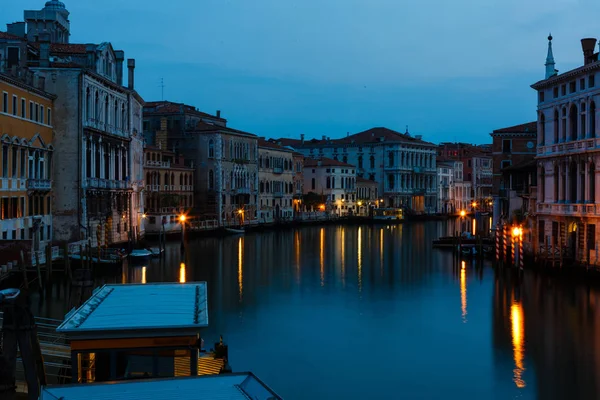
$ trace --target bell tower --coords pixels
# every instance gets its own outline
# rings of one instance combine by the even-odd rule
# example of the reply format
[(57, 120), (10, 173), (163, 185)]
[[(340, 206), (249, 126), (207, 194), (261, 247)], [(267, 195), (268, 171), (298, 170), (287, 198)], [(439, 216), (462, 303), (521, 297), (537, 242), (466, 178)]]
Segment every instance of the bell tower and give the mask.
[(65, 4), (58, 0), (50, 0), (45, 3), (44, 9), (38, 11), (34, 10), (26, 10), (24, 13), (24, 18), (27, 25), (26, 31), (27, 39), (32, 42), (36, 42), (40, 39), (40, 34), (45, 33), (49, 34), (51, 43), (58, 43), (65, 44), (69, 43), (70, 30), (69, 13), (65, 6)]

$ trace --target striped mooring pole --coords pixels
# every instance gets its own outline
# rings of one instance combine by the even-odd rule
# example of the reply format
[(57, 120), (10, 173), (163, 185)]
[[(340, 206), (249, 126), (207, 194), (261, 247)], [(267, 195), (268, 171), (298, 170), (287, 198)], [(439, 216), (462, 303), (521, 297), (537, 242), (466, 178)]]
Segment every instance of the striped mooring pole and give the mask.
[(522, 271), (524, 267), (524, 261), (523, 242), (522, 237), (520, 237), (518, 238), (519, 244), (519, 267)]
[(504, 223), (503, 228), (503, 260), (504, 262), (508, 262), (509, 261), (508, 256), (508, 229), (506, 225)]
[(500, 228), (499, 224), (496, 225), (495, 236), (496, 258), (496, 261), (499, 262), (501, 258), (500, 247), (500, 236), (501, 236), (500, 232)]

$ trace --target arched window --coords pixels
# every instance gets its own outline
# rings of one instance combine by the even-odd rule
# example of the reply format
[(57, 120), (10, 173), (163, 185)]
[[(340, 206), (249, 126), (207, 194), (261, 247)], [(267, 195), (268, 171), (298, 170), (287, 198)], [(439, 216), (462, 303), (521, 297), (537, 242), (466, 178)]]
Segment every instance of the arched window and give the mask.
[(595, 102), (591, 101), (590, 105), (589, 114), (589, 129), (591, 138), (595, 138), (596, 136), (596, 109)]
[(394, 188), (394, 176), (393, 174), (389, 174), (388, 177), (388, 189), (393, 190)]
[(545, 145), (545, 116), (543, 112), (540, 112), (539, 125), (540, 125), (539, 130), (539, 144), (541, 145)]
[(212, 169), (210, 170), (209, 171), (209, 180), (208, 184), (209, 190), (213, 190), (214, 188), (214, 173)]
[(91, 119), (93, 114), (92, 113), (92, 105), (90, 89), (89, 86), (86, 90), (86, 117), (87, 119)]
[(114, 119), (114, 125), (115, 129), (118, 129), (119, 127), (119, 121), (118, 116), (119, 114), (118, 109), (118, 104), (116, 100), (114, 103), (113, 117)]
[(268, 168), (270, 167), (270, 159), (271, 158), (267, 157), (265, 159), (265, 167)]
[(335, 177), (332, 177), (331, 180), (331, 188), (334, 188), (334, 190), (336, 186), (335, 183)]
[(122, 130), (126, 130), (127, 126), (127, 122), (125, 109), (125, 105), (123, 104), (121, 108), (121, 126)]
[(174, 173), (171, 173), (170, 184), (171, 185), (175, 185), (175, 180)]
[(543, 166), (540, 169), (539, 182), (539, 201), (543, 203), (545, 199), (545, 169)]
[(265, 185), (265, 189), (266, 193), (269, 193), (270, 191), (270, 184), (268, 180)]
[(108, 95), (105, 100), (104, 114), (104, 122), (106, 126), (105, 128), (107, 128), (109, 124), (109, 102)]
[(577, 108), (575, 104), (573, 104), (570, 109), (569, 114), (569, 126), (570, 130), (569, 135), (569, 139), (570, 141), (574, 141), (577, 139), (578, 135), (577, 129), (578, 115)]
[(264, 193), (264, 191), (265, 187), (264, 182), (261, 181), (259, 185), (259, 187), (260, 193)]
[(561, 142), (563, 142), (567, 141), (568, 136), (567, 131), (567, 112), (566, 107), (563, 107), (562, 111), (562, 115), (561, 134)]
[(372, 154), (370, 157), (370, 167), (371, 169), (375, 168), (375, 158)]
[(363, 157), (364, 156), (360, 155), (358, 157), (358, 168), (362, 169), (363, 167)]
[(180, 186), (184, 185), (184, 174), (180, 174), (179, 177), (179, 184)]
[(595, 173), (596, 175), (595, 168), (595, 163), (592, 161), (589, 165), (589, 199), (591, 203), (595, 203)]
[(559, 142), (559, 114), (557, 110), (555, 110), (554, 113), (553, 130), (554, 138), (554, 142), (555, 144)]
[(394, 154), (391, 150), (388, 154), (389, 164), (390, 167), (393, 167), (394, 165)]
[(583, 139), (587, 137), (588, 136), (586, 130), (586, 106), (584, 102), (580, 106), (580, 122), (579, 135), (579, 139)]
[(213, 158), (215, 157), (214, 150), (214, 142), (211, 138), (211, 140), (209, 140), (208, 152), (208, 156), (209, 158)]
[(96, 90), (95, 97), (94, 107), (95, 115), (95, 120), (98, 121), (100, 120), (100, 109), (99, 98), (99, 94)]
[(164, 178), (164, 183), (165, 185), (169, 185), (170, 184), (169, 181), (169, 174), (166, 172), (165, 171)]

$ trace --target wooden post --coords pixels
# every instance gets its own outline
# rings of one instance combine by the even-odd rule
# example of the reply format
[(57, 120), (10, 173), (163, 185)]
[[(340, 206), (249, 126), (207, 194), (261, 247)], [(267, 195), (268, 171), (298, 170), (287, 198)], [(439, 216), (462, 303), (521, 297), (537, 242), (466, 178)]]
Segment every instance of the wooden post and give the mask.
[(23, 274), (23, 281), (24, 287), (27, 291), (29, 288), (27, 275), (25, 258), (23, 249), (20, 251), (21, 261), (21, 266)]
[(72, 279), (72, 272), (70, 266), (70, 261), (68, 244), (64, 244), (64, 259), (65, 271), (68, 277), (69, 281), (73, 280)]
[(40, 288), (42, 288), (44, 291), (45, 289), (45, 283), (42, 279), (41, 268), (40, 261), (38, 255), (38, 253), (39, 252), (31, 250), (33, 251), (34, 258), (35, 260), (38, 277)]
[(46, 247), (46, 297), (50, 297), (52, 290), (52, 285), (51, 281), (52, 275), (52, 248), (49, 243)]

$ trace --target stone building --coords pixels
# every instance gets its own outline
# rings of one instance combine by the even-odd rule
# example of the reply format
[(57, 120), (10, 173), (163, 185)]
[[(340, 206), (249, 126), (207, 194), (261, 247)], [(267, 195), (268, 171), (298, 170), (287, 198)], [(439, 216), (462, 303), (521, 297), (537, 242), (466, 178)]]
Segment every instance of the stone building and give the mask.
[(156, 146), (146, 146), (144, 160), (145, 182), (144, 202), (145, 206), (144, 225), (146, 233), (159, 233), (163, 228), (166, 233), (181, 230), (179, 216), (188, 214), (193, 204), (194, 182), (194, 168), (186, 164), (182, 156)]
[(45, 91), (45, 83), (42, 77), (28, 73), (22, 76), (0, 74), (0, 143), (1, 147), (0, 158), (0, 240), (31, 240), (34, 250), (40, 250), (52, 240), (52, 188), (53, 162), (56, 158), (53, 141), (54, 117), (54, 96)]
[(513, 211), (521, 208), (522, 202), (522, 198), (518, 196), (516, 192), (511, 192), (511, 182), (505, 179), (511, 176), (503, 173), (503, 169), (513, 166), (520, 166), (534, 159), (536, 151), (537, 123), (534, 122), (527, 123), (495, 130), (490, 134), (493, 140), (492, 147), (493, 176), (492, 183), (493, 213), (493, 226), (497, 224), (502, 216), (506, 219), (510, 219)]
[[(293, 181), (294, 193), (293, 191), (294, 207), (294, 211), (295, 215), (300, 212), (304, 209), (302, 204), (303, 196), (304, 176), (303, 178), (304, 162), (304, 156), (300, 153), (294, 151), (292, 154), (294, 168)], [(288, 148), (292, 149), (291, 147)]]
[(534, 237), (534, 245), (552, 244), (565, 249), (566, 257), (578, 262), (598, 263), (598, 251), (600, 215), (597, 205), (600, 201), (600, 170), (600, 146), (599, 114), (596, 107), (600, 100), (600, 62), (595, 51), (596, 39), (582, 39), (583, 65), (560, 75), (554, 68), (554, 58), (552, 52), (552, 37), (549, 36), (545, 78), (531, 86), (538, 94), (537, 158), (538, 162), (537, 197), (537, 226), (532, 227), (537, 233)]
[(356, 203), (357, 199), (356, 194), (356, 168), (349, 164), (336, 160), (323, 157), (318, 159), (306, 158), (304, 164), (304, 193), (307, 194), (312, 192), (325, 197), (326, 201), (325, 206), (325, 210), (336, 215), (341, 216), (356, 214)]
[(438, 184), (438, 199), (437, 203), (438, 207), (437, 212), (447, 214), (454, 214), (456, 211), (456, 205), (454, 199), (454, 161), (450, 160), (444, 160), (438, 159), (437, 162)]
[(308, 141), (301, 140), (279, 139), (283, 144), (292, 146), (306, 157), (318, 158), (322, 157), (334, 159), (355, 166), (357, 176), (378, 182), (378, 189), (386, 207), (405, 207), (417, 212), (435, 212), (437, 195), (436, 190), (436, 145), (423, 141), (420, 135), (412, 136), (407, 132), (403, 134), (383, 127), (378, 127), (339, 139), (332, 139), (325, 137)]
[(356, 176), (356, 192), (357, 190), (356, 199), (357, 199), (356, 204), (357, 215), (365, 216), (370, 215), (370, 210), (378, 206), (379, 205), (378, 186), (377, 182)]
[[(52, 0), (40, 11), (25, 11), (26, 29), (20, 23), (8, 25), (12, 36), (19, 37), (22, 44), (18, 62), (45, 79), (47, 90), (57, 96), (54, 105), (55, 150), (62, 155), (56, 158), (54, 165), (53, 223), (55, 240), (71, 241), (89, 238), (93, 246), (106, 246), (134, 239), (140, 235), (140, 217), (143, 207), (139, 193), (143, 186), (142, 168), (135, 169), (134, 162), (143, 158), (141, 115), (143, 101), (134, 89), (134, 60), (127, 60), (129, 74), (127, 87), (123, 86), (124, 51), (114, 50), (110, 43), (92, 44), (74, 44), (69, 41), (68, 11), (60, 1)], [(11, 43), (0, 41), (0, 53), (8, 54)]]
[[(227, 127), (227, 121), (221, 117), (219, 110), (214, 116), (200, 111), (189, 105), (164, 101), (146, 103), (144, 110), (144, 132), (147, 142), (153, 143), (157, 134), (162, 136), (155, 139), (163, 141), (169, 149), (181, 154), (194, 165), (194, 202), (191, 213), (201, 219), (216, 220), (221, 224), (238, 224), (241, 219), (246, 222), (255, 221), (258, 216), (257, 204), (258, 200), (258, 156), (257, 139), (255, 135)], [(161, 130), (160, 126), (162, 118), (166, 118), (166, 129)]]
[(295, 170), (293, 150), (280, 146), (275, 143), (259, 138), (257, 142), (258, 146), (258, 178), (259, 182), (258, 209), (258, 223), (264, 223), (288, 221), (293, 218), (293, 201), (295, 193), (294, 181), (295, 175)]

